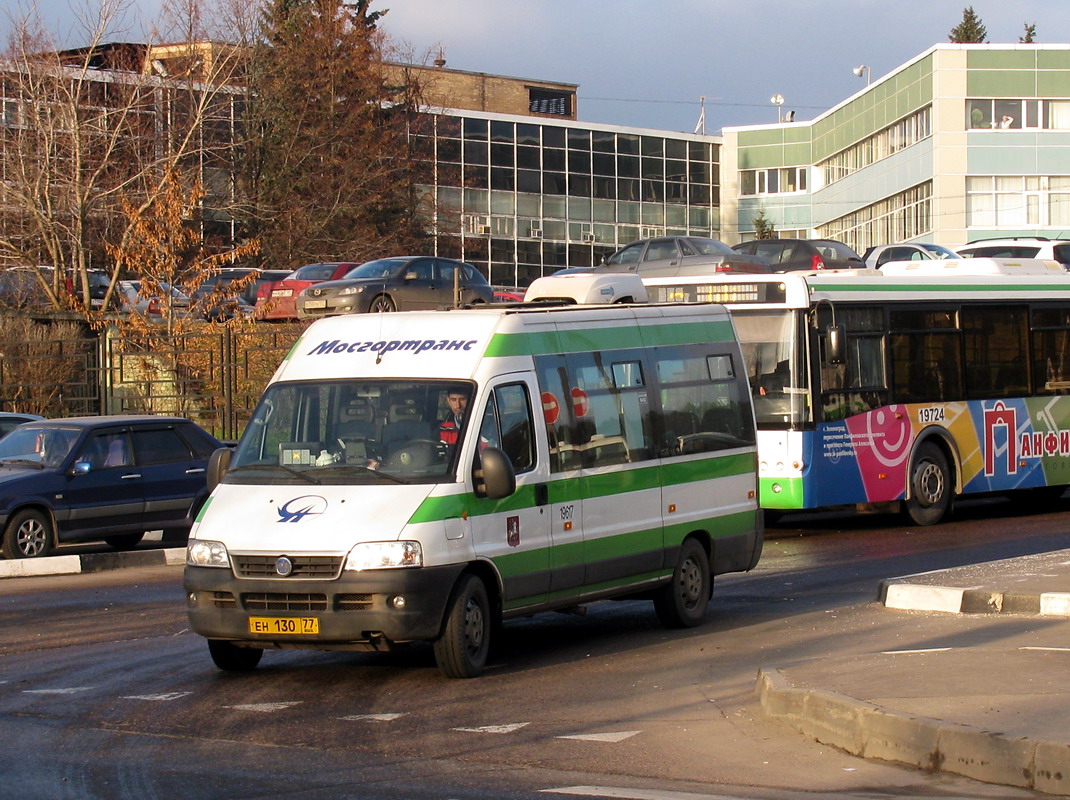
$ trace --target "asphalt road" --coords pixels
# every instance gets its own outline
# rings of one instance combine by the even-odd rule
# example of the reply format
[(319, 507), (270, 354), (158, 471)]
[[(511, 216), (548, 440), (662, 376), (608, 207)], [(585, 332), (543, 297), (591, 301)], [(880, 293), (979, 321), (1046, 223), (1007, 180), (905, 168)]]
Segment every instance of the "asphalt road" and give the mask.
[(846, 654), (954, 643), (1014, 643), (1048, 623), (1034, 618), (891, 613), (874, 601), (880, 580), (899, 575), (1070, 547), (1064, 513), (1029, 515), (1007, 503), (981, 503), (962, 507), (954, 522), (931, 528), (913, 528), (895, 517), (835, 515), (785, 517), (771, 533), (760, 566), (751, 574), (719, 577), (708, 621), (698, 629), (680, 632), (661, 629), (648, 602), (595, 603), (584, 616), (552, 614), (508, 624), (484, 677), (454, 682), (440, 676), (429, 647), (415, 646), (394, 654), (268, 652), (255, 674), (223, 675), (212, 666), (203, 640), (187, 631), (179, 567), (0, 580), (0, 798), (301, 798), (485, 798), (610, 797), (661, 800), (835, 796), (845, 798), (1014, 798), (1040, 795), (853, 757), (811, 741), (763, 715), (754, 694), (756, 670)]

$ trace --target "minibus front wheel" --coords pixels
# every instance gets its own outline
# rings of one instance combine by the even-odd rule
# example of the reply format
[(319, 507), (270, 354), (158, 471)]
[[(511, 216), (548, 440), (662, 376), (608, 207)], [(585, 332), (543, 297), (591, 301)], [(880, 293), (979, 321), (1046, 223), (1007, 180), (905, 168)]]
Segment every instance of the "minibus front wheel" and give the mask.
[(218, 668), (224, 671), (237, 672), (245, 672), (254, 670), (259, 663), (264, 651), (260, 648), (249, 648), (239, 647), (228, 641), (208, 639), (209, 651), (213, 661)]
[(461, 576), (450, 601), (443, 631), (433, 645), (436, 662), (441, 672), (451, 678), (471, 678), (480, 674), (486, 663), (489, 647), (493, 618), (486, 588), (482, 580), (474, 574), (468, 573)]
[(666, 628), (684, 628), (697, 626), (705, 619), (712, 590), (712, 579), (709, 556), (697, 538), (688, 538), (682, 544), (678, 560), (670, 583), (663, 587), (654, 599), (655, 610), (660, 621)]

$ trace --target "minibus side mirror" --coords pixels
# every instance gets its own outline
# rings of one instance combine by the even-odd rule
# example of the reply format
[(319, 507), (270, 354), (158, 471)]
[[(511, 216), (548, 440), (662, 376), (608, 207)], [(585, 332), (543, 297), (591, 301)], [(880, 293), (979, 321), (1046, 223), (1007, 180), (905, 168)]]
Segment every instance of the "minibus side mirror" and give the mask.
[(846, 339), (845, 329), (843, 325), (830, 325), (826, 330), (826, 336), (825, 359), (828, 364), (833, 365), (837, 365), (844, 364), (846, 355), (845, 351), (846, 347), (845, 339)]
[(212, 454), (209, 460), (207, 470), (207, 487), (210, 494), (219, 483), (220, 483), (223, 477), (229, 470), (233, 453), (233, 449), (229, 447), (223, 447), (215, 450)]
[(490, 499), (500, 499), (509, 496), (515, 492), (516, 486), (516, 478), (512, 464), (508, 457), (501, 449), (488, 446), (480, 451), (477, 461), (473, 466), (472, 478), (475, 493), (478, 497)]

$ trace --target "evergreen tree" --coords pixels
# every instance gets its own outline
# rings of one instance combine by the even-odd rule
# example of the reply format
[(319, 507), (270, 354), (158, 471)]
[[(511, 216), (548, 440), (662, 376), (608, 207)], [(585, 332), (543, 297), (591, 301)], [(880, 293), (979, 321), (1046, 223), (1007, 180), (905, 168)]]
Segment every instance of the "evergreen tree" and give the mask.
[(422, 227), (417, 219), (414, 163), (409, 154), (407, 130), (417, 107), (415, 86), (386, 86), (375, 24), (382, 12), (369, 12), (369, 0), (349, 4), (343, 0), (270, 0), (261, 17), (261, 36), (250, 61), (248, 181), (251, 232), (260, 238), (265, 262), (278, 267), (295, 266), (317, 260), (359, 260), (418, 248)]
[(987, 39), (987, 30), (971, 5), (963, 10), (963, 20), (949, 32), (948, 41), (954, 43), (984, 43)]
[(764, 209), (760, 209), (757, 216), (752, 220), (755, 227), (754, 236), (755, 239), (767, 239), (776, 238), (776, 231), (773, 223), (765, 215)]
[(1018, 42), (1023, 43), (1035, 43), (1036, 26), (1035, 22), (1034, 24), (1024, 23), (1024, 33)]

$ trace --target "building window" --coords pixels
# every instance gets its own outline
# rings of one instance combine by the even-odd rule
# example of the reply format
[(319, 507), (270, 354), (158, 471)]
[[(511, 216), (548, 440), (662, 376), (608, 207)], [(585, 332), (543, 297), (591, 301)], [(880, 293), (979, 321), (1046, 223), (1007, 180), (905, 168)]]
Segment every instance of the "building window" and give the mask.
[(863, 168), (892, 155), (932, 135), (931, 122), (931, 107), (927, 106), (822, 161), (816, 166), (823, 171), (825, 185), (829, 185)]
[(840, 240), (860, 253), (873, 244), (907, 241), (932, 232), (932, 214), (931, 205), (932, 185), (930, 181), (912, 188), (860, 209), (816, 228), (817, 237)]
[(807, 190), (807, 166), (753, 170), (743, 170), (740, 174), (740, 192), (742, 196), (753, 195), (780, 194), (802, 192)]
[(967, 226), (979, 228), (1020, 227), (1051, 227), (1066, 228), (1070, 223), (1070, 176), (969, 176), (966, 181), (967, 197)]
[(982, 129), (1040, 129), (1065, 130), (1070, 129), (1070, 100), (984, 98), (968, 100), (966, 104), (966, 127), (973, 130)]
[(529, 92), (529, 111), (533, 113), (563, 116), (572, 116), (572, 111), (574, 93), (560, 90), (555, 90), (530, 87)]

